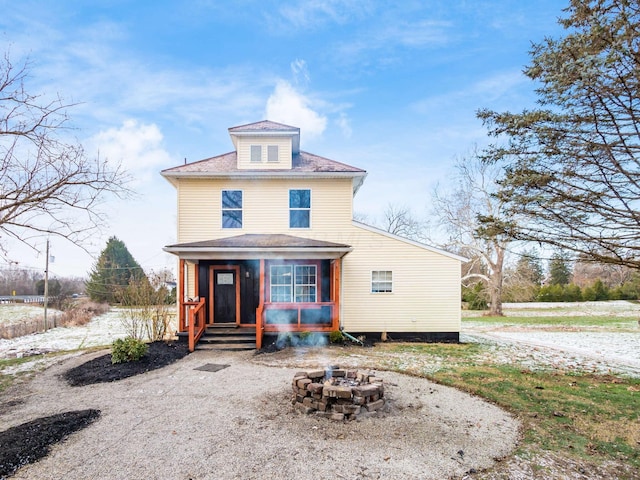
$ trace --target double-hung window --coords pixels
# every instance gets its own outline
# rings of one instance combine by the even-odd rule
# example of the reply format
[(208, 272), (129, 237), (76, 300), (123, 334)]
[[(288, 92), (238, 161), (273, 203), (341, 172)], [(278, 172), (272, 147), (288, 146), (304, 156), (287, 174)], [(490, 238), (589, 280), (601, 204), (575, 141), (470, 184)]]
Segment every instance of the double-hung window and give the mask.
[(243, 209), (243, 192), (240, 190), (222, 190), (222, 228), (242, 228), (243, 222), (242, 207)]
[(310, 228), (311, 195), (311, 190), (307, 189), (293, 189), (289, 191), (290, 228)]
[(392, 271), (372, 271), (371, 284), (371, 293), (393, 293)]
[(317, 269), (316, 265), (272, 265), (270, 268), (270, 302), (291, 303), (315, 303), (317, 299)]

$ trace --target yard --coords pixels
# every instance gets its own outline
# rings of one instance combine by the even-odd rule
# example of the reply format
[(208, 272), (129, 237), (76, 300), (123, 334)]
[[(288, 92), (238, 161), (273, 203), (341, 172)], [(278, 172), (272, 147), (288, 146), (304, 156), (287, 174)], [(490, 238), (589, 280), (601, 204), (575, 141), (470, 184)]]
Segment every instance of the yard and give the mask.
[[(495, 403), (515, 415), (522, 424), (521, 438), (515, 454), (502, 460), (492, 470), (470, 474), (470, 478), (638, 478), (640, 471), (640, 346), (639, 305), (626, 302), (596, 302), (576, 304), (509, 305), (506, 318), (478, 317), (464, 314), (462, 344), (411, 344), (391, 343), (379, 344), (372, 348), (348, 347), (313, 348), (281, 351), (252, 357), (249, 362), (263, 366), (301, 368), (308, 366), (336, 364), (407, 373), (466, 391)], [(56, 344), (42, 334), (31, 340), (0, 341), (0, 359), (36, 348), (57, 349)], [(58, 360), (49, 354), (25, 358), (0, 360), (0, 370), (5, 385), (17, 374), (16, 364), (20, 362), (23, 378), (29, 366)], [(100, 326), (113, 321), (107, 314), (86, 326), (84, 338), (93, 338), (89, 329), (113, 332)], [(80, 348), (87, 345), (82, 343), (71, 348)]]

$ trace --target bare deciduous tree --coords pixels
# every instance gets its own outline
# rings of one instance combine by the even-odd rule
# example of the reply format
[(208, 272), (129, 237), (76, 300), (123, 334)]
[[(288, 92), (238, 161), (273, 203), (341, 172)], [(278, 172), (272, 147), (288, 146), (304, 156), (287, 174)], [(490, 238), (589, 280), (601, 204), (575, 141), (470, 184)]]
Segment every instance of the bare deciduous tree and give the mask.
[(57, 97), (52, 100), (30, 93), (26, 86), (29, 70), (28, 61), (16, 66), (11, 63), (8, 52), (0, 60), (0, 235), (12, 237), (32, 246), (34, 238), (42, 234), (51, 234), (63, 237), (80, 246), (104, 220), (98, 206), (109, 195), (123, 196), (128, 193), (126, 187), (127, 175), (119, 164), (111, 164), (106, 160), (88, 157), (82, 146), (72, 135), (69, 127), (67, 110), (74, 106)]
[(382, 228), (390, 233), (406, 238), (419, 241), (424, 239), (424, 223), (414, 217), (409, 207), (405, 205), (397, 205), (389, 202), (383, 214), (383, 223)]
[(465, 267), (462, 278), (464, 286), (481, 280), (486, 286), (490, 301), (490, 315), (503, 316), (502, 305), (503, 271), (507, 247), (510, 239), (502, 233), (503, 229), (502, 224), (506, 222), (503, 202), (492, 195), (499, 189), (497, 182), (502, 170), (496, 165), (483, 164), (475, 152), (470, 157), (459, 159), (456, 163), (455, 187), (445, 191), (438, 185), (432, 195), (434, 215), (439, 225), (448, 237), (445, 247), (459, 252), (472, 259)]

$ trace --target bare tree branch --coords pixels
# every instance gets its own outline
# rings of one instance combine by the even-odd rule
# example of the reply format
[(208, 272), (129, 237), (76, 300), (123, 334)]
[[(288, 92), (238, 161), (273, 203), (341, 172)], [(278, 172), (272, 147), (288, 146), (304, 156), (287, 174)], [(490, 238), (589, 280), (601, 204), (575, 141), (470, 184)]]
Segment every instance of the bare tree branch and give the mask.
[(504, 224), (508, 223), (505, 214), (503, 202), (494, 195), (498, 188), (497, 181), (501, 174), (501, 170), (498, 166), (485, 164), (479, 158), (475, 149), (471, 156), (459, 159), (456, 163), (455, 186), (445, 191), (440, 185), (435, 188), (432, 195), (433, 213), (438, 220), (439, 227), (448, 238), (445, 248), (453, 249), (466, 256), (472, 258), (472, 262), (466, 265), (462, 276), (463, 284), (472, 279), (480, 280), (486, 285), (490, 299), (491, 315), (502, 315), (502, 303), (503, 269), (507, 247), (510, 241), (509, 237), (503, 234)]
[(99, 207), (109, 196), (124, 197), (130, 192), (125, 187), (128, 177), (122, 166), (99, 158), (89, 158), (80, 143), (69, 135), (67, 110), (75, 105), (66, 103), (59, 97), (49, 101), (29, 93), (26, 84), (29, 68), (28, 61), (15, 68), (7, 52), (0, 62), (0, 236), (12, 237), (32, 246), (35, 238), (42, 234), (53, 234), (64, 238), (80, 246), (104, 223), (104, 217)]

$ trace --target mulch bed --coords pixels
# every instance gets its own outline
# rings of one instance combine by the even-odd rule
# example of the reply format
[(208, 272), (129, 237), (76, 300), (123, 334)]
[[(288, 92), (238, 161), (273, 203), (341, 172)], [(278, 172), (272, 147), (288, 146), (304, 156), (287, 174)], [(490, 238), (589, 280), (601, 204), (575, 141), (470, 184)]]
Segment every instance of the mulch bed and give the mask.
[(86, 427), (100, 417), (100, 410), (89, 410), (72, 411), (41, 418), (11, 428), (0, 433), (0, 478), (4, 479), (12, 474), (19, 468), (29, 463), (33, 463), (49, 454), (50, 446), (62, 440), (72, 433)]
[[(50, 446), (62, 440), (71, 434), (87, 426), (100, 417), (100, 410), (72, 411), (37, 419), (0, 432), (0, 479), (4, 479), (26, 464), (35, 462), (48, 454)], [(149, 350), (141, 360), (125, 363), (111, 364), (111, 354), (103, 355), (69, 370), (63, 374), (63, 378), (72, 386), (84, 386), (97, 383), (112, 382), (164, 367), (184, 357), (189, 353), (188, 346), (183, 343), (154, 342), (149, 344)]]
[(112, 364), (110, 353), (96, 358), (69, 370), (62, 375), (70, 386), (84, 386), (99, 383), (112, 382), (164, 367), (186, 356), (189, 352), (187, 343), (167, 343), (158, 341), (149, 344), (149, 351), (141, 360), (132, 362)]

